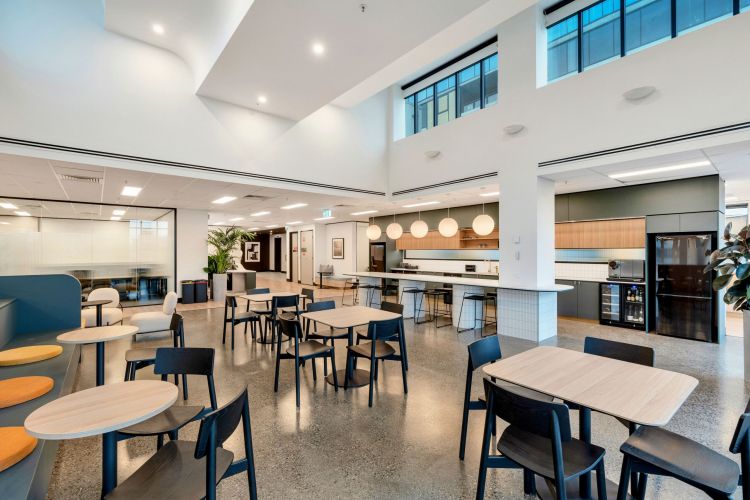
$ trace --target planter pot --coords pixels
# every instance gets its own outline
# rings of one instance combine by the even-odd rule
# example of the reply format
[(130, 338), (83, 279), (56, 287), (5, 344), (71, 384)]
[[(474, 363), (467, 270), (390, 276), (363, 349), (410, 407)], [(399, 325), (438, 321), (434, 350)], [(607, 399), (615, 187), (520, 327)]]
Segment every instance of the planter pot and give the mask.
[(226, 294), (227, 288), (227, 274), (213, 274), (212, 283), (212, 300), (215, 302), (219, 302), (221, 303), (225, 301)]
[(750, 311), (746, 310), (743, 310), (743, 325), (744, 365), (744, 379), (750, 381)]

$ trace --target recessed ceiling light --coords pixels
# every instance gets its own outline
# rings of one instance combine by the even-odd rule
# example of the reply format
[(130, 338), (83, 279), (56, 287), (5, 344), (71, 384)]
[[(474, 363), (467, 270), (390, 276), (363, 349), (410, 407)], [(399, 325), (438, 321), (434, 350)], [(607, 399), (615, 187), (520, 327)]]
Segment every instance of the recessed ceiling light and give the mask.
[(164, 26), (160, 24), (156, 23), (152, 24), (152, 31), (157, 34), (162, 36), (165, 32)]
[(308, 205), (307, 203), (297, 203), (289, 205), (283, 206), (280, 208), (286, 210), (304, 207)]
[(124, 196), (133, 197), (137, 197), (142, 190), (142, 187), (128, 186), (127, 185), (122, 188), (121, 195)]
[(10, 225), (10, 223), (9, 222), (1, 221), (0, 220), (0, 225)]
[(322, 56), (325, 52), (325, 47), (322, 43), (318, 42), (314, 42), (312, 46), (312, 52), (316, 55), (318, 56)]
[(217, 226), (221, 226), (225, 225), (225, 222), (223, 221), (219, 221), (221, 222), (215, 222), (211, 225)]
[(229, 219), (230, 222), (234, 222), (244, 220), (244, 218), (242, 217), (237, 217)]
[(287, 222), (286, 225), (297, 225), (302, 224), (302, 221), (290, 221), (292, 222)]
[(700, 167), (711, 166), (711, 162), (707, 160), (695, 162), (655, 168), (635, 171), (610, 174), (607, 175), (613, 179), (619, 179), (639, 176), (667, 172)]
[(126, 212), (126, 210), (118, 209), (114, 210), (113, 210), (112, 214), (115, 216), (121, 216), (125, 214)]
[(24, 211), (15, 211), (14, 213), (19, 216), (30, 216), (32, 215), (28, 212)]
[(333, 216), (329, 216), (325, 217), (315, 218), (314, 221), (319, 221), (330, 220), (336, 218)]
[(121, 219), (121, 217), (119, 216), (114, 216), (110, 217), (110, 220), (115, 221), (120, 221)]
[(236, 199), (236, 197), (232, 196), (224, 196), (212, 201), (213, 204), (225, 204), (232, 201)]
[(265, 216), (263, 215), (268, 215), (272, 212), (268, 211), (261, 211), (259, 212), (251, 213), (250, 215), (254, 217)]
[(404, 205), (403, 208), (411, 208), (425, 206), (438, 204), (441, 202), (437, 201), (429, 201), (425, 202), (415, 203), (412, 204)]
[(0, 207), (1, 207), (5, 209), (9, 209), (14, 210), (18, 208), (17, 206), (11, 203), (5, 202), (1, 203), (0, 202)]
[(275, 228), (279, 226), (277, 224), (274, 224), (265, 226), (267, 228)]
[(484, 197), (488, 197), (499, 196), (500, 193), (498, 192), (491, 192), (487, 193), (481, 193), (480, 196)]
[(355, 216), (365, 215), (368, 214), (376, 213), (379, 211), (375, 210), (368, 210), (364, 211), (356, 212), (350, 214), (350, 215)]
[(257, 103), (260, 104), (265, 104), (267, 101), (267, 97), (264, 95), (259, 95), (257, 99)]
[(248, 229), (251, 231), (256, 231), (261, 229), (258, 227), (253, 227)]

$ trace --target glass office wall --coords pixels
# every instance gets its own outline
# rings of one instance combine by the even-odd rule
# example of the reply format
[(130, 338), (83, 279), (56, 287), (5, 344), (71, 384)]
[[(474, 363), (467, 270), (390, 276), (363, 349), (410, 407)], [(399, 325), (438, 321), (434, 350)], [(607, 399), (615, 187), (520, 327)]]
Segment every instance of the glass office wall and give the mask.
[(619, 57), (621, 50), (620, 8), (620, 0), (605, 0), (582, 11), (581, 18), (582, 35), (581, 39), (582, 49), (582, 64), (584, 69)]
[(95, 288), (110, 287), (119, 291), (123, 306), (161, 303), (167, 292), (174, 289), (175, 255), (175, 211), (171, 209), (89, 204), (6, 198), (1, 200), (4, 206), (17, 207), (0, 209), (0, 271), (2, 275), (63, 273), (74, 275), (81, 283), (84, 296)]
[(577, 17), (571, 17), (560, 22), (548, 28), (547, 32), (548, 40), (548, 80), (552, 81), (577, 72), (578, 70), (578, 26)]
[(455, 119), (456, 101), (456, 79), (455, 75), (451, 75), (451, 76), (441, 81), (436, 84), (437, 100), (437, 124), (440, 125), (452, 120)]
[(625, 0), (625, 53), (630, 53), (671, 38), (671, 0)]
[(719, 20), (733, 15), (733, 0), (676, 0), (676, 24), (678, 33), (682, 33), (711, 22)]

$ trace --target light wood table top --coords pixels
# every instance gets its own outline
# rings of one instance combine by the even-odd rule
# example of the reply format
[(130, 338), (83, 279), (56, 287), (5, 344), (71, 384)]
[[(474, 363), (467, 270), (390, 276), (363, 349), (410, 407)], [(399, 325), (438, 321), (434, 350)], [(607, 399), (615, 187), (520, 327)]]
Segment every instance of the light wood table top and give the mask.
[(248, 300), (252, 302), (268, 302), (272, 301), (273, 297), (277, 297), (300, 296), (300, 294), (293, 292), (270, 292), (272, 293), (257, 294), (251, 295), (243, 294), (239, 296), (242, 298)]
[(485, 366), (483, 370), (486, 375), (521, 386), (642, 425), (657, 426), (666, 425), (698, 384), (698, 380), (688, 375), (561, 348), (544, 346), (532, 349)]
[(301, 317), (335, 328), (350, 328), (365, 325), (373, 321), (396, 319), (402, 316), (398, 314), (363, 306), (350, 306), (340, 308), (311, 312), (301, 313)]
[(112, 384), (79, 391), (55, 400), (37, 409), (26, 418), (24, 425), (29, 434), (40, 439), (57, 440), (86, 437), (114, 431), (143, 421), (165, 410), (175, 403), (178, 395), (178, 389), (176, 385), (166, 382), (151, 380), (139, 380)]
[(109, 341), (124, 338), (136, 334), (139, 330), (138, 326), (130, 325), (113, 325), (111, 326), (106, 326), (87, 328), (83, 328), (67, 332), (62, 334), (57, 337), (57, 341), (61, 343), (74, 344), (84, 344)]

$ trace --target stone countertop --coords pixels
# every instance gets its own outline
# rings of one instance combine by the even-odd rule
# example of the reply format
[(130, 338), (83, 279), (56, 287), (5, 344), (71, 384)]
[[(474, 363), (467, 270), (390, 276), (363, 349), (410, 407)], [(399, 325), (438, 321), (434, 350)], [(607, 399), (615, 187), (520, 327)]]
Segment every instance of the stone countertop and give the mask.
[(598, 279), (588, 278), (566, 277), (556, 277), (555, 280), (575, 281), (579, 281), (600, 283), (623, 284), (642, 285), (646, 285), (646, 281), (638, 281), (616, 280)]
[(353, 273), (344, 273), (348, 276), (352, 276), (364, 278), (397, 279), (408, 281), (415, 281), (429, 283), (440, 283), (501, 289), (543, 292), (553, 292), (557, 293), (572, 290), (573, 287), (566, 285), (559, 285), (555, 284), (543, 286), (539, 286), (511, 285), (501, 284), (499, 280), (495, 280), (479, 278), (465, 278), (416, 274), (406, 275), (402, 273), (360, 272)]
[(423, 269), (401, 268), (391, 268), (391, 271), (399, 271), (407, 273), (419, 273), (439, 275), (450, 274), (472, 275), (483, 276), (490, 276), (494, 277), (498, 276), (498, 273), (488, 272), (480, 272), (458, 271), (447, 271), (429, 270)]

